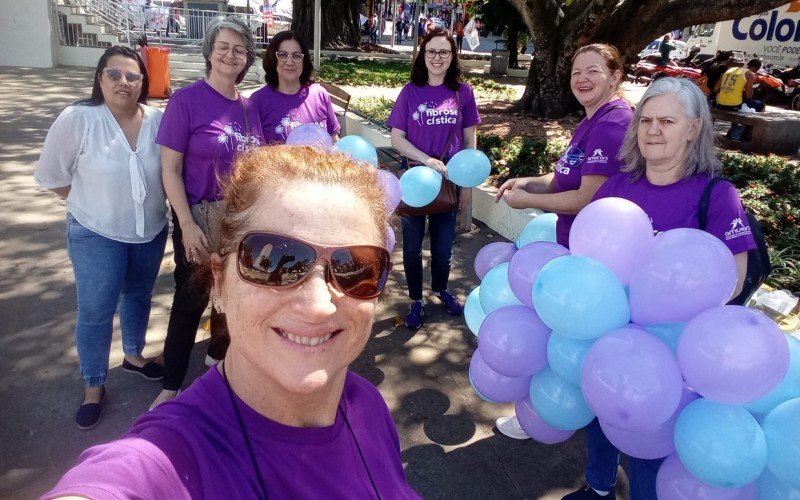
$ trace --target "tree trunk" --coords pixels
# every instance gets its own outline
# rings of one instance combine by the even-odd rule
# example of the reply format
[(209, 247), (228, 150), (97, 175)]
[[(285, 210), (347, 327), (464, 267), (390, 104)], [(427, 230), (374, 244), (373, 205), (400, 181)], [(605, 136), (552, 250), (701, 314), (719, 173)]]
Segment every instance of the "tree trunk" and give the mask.
[[(358, 24), (359, 16), (359, 0), (321, 0), (322, 16), (322, 35), (321, 46), (326, 49), (359, 47), (361, 39)], [(302, 33), (307, 39), (310, 45), (313, 44), (314, 0), (293, 0), (293, 11), (292, 30)]]
[(632, 60), (641, 48), (658, 36), (675, 28), (749, 16), (783, 5), (789, 0), (717, 0), (711, 9), (707, 3), (694, 0), (575, 0), (569, 5), (552, 0), (509, 0), (520, 13), (530, 33), (536, 49), (536, 57), (532, 64), (525, 92), (517, 105), (520, 110), (548, 118), (556, 118), (576, 107), (577, 103), (569, 89), (569, 76), (571, 68), (571, 56), (578, 47), (591, 43), (604, 42), (616, 45), (622, 54)]
[(519, 68), (518, 62), (519, 54), (519, 48), (518, 44), (519, 38), (519, 28), (513, 23), (508, 27), (507, 34), (507, 48), (509, 52), (509, 68)]

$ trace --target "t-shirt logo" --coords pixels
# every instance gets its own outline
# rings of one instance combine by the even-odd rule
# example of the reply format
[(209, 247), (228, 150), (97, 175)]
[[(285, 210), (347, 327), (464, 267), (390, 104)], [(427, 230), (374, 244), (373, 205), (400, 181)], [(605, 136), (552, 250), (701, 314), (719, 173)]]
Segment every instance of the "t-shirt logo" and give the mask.
[(259, 145), (259, 141), (257, 137), (245, 134), (242, 133), (239, 124), (229, 123), (223, 126), (223, 131), (217, 135), (218, 144), (225, 146), (227, 151), (233, 151), (242, 152)]
[(565, 153), (559, 160), (555, 168), (560, 174), (569, 175), (571, 169), (580, 165), (584, 159), (584, 152), (578, 147), (574, 146), (570, 146)]
[(732, 220), (731, 225), (731, 229), (725, 233), (725, 240), (731, 240), (738, 237), (751, 234), (751, 230), (749, 225), (745, 225), (744, 221), (740, 218), (737, 217)]
[(604, 155), (601, 148), (596, 148), (590, 157), (586, 158), (586, 164), (601, 163), (608, 163), (608, 157)]
[(419, 126), (428, 125), (453, 125), (457, 123), (458, 113), (458, 109), (437, 109), (437, 103), (422, 103), (418, 105), (417, 110), (412, 115), (412, 119), (417, 122)]

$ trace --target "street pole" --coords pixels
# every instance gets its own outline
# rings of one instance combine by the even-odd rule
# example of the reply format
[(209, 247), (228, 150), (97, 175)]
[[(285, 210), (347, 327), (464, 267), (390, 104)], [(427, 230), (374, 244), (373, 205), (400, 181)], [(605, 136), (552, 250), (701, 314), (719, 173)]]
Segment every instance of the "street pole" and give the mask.
[(321, 37), (321, 0), (315, 0), (314, 5), (314, 61), (313, 65), (316, 71), (320, 72)]
[(396, 32), (395, 34), (396, 26), (396, 20), (395, 18), (397, 14), (395, 6), (395, 0), (389, 0), (389, 5), (392, 16), (392, 27), (391, 34), (390, 47), (394, 48), (395, 40)]
[(422, 0), (417, 0), (417, 7), (415, 15), (416, 19), (414, 20), (413, 29), (414, 44), (413, 46), (412, 63), (416, 59), (418, 48), (419, 41), (418, 30), (419, 19), (421, 15), (422, 9)]

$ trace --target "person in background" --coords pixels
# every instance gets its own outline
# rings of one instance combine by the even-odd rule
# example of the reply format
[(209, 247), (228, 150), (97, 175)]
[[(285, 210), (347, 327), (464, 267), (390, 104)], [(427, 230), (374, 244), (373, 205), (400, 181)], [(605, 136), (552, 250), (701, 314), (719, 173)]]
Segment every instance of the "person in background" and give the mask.
[(715, 102), (716, 98), (716, 92), (717, 84), (721, 77), (734, 62), (733, 51), (719, 51), (714, 58), (708, 61), (701, 66), (701, 74), (707, 76), (707, 88), (711, 91), (707, 98), (711, 102)]
[(457, 21), (455, 26), (456, 42), (458, 49), (459, 55), (462, 51), (463, 47), (464, 31), (464, 27), (462, 21)]
[[(442, 29), (436, 28), (425, 36), (416, 59), (412, 65), (411, 82), (403, 87), (386, 123), (391, 129), (391, 145), (409, 160), (426, 165), (447, 176), (446, 162), (461, 149), (476, 148), (476, 129), (480, 120), (474, 95), (470, 86), (461, 82), (461, 71), (456, 52), (455, 41)], [(417, 330), (424, 323), (422, 246), (427, 227), (431, 242), (431, 288), (449, 314), (456, 316), (462, 313), (462, 305), (448, 288), (457, 210), (439, 214), (402, 217), (404, 268), (411, 305), (405, 320), (406, 327)]]
[(715, 89), (717, 93), (716, 101), (718, 109), (739, 110), (744, 103), (750, 108), (760, 112), (764, 111), (765, 107), (764, 102), (753, 99), (753, 85), (757, 74), (763, 63), (758, 59), (752, 59), (747, 62), (746, 68), (734, 67), (728, 68), (716, 84)]
[(667, 66), (670, 61), (670, 53), (678, 47), (668, 42), (672, 39), (669, 33), (663, 37), (661, 42), (659, 45), (659, 50), (661, 57), (661, 62), (663, 66)]
[(426, 33), (426, 24), (427, 22), (424, 16), (420, 15), (417, 25), (417, 29), (418, 45), (421, 45), (424, 37)]
[[(237, 17), (216, 18), (209, 23), (203, 39), (202, 50), (206, 67), (206, 77), (175, 92), (168, 103), (156, 142), (162, 146), (163, 183), (172, 209), (175, 289), (164, 349), (165, 372), (162, 390), (153, 403), (151, 408), (176, 396), (185, 378), (199, 323), (208, 303), (208, 287), (191, 278), (197, 266), (208, 261), (211, 242), (216, 236), (210, 220), (222, 197), (219, 182), (230, 173), (235, 155), (263, 143), (258, 110), (235, 88), (243, 79), (256, 57), (254, 41), (249, 27)], [(211, 316), (211, 335), (206, 362), (210, 366), (224, 357), (228, 339), (224, 331), (224, 321), (213, 306)], [(203, 213), (208, 217), (204, 222)]]
[(161, 163), (155, 139), (163, 115), (160, 110), (147, 106), (148, 80), (145, 66), (137, 53), (127, 47), (113, 46), (102, 53), (95, 72), (91, 97), (66, 108), (58, 117), (48, 132), (34, 176), (38, 184), (55, 192), (67, 201), (67, 247), (76, 282), (78, 307), (75, 336), (85, 396), (75, 418), (78, 428), (89, 429), (98, 424), (106, 392), (105, 388), (115, 312), (119, 305), (124, 360), (121, 368), (150, 380), (160, 380), (163, 376), (163, 367), (142, 357), (151, 306), (152, 291), (163, 257), (167, 235), (166, 198), (161, 181)]
[(283, 31), (275, 35), (266, 49), (263, 58), (266, 85), (251, 95), (251, 100), (259, 113), (263, 135), (267, 144), (283, 144), (292, 130), (304, 124), (317, 124), (330, 134), (334, 142), (338, 140), (338, 135), (341, 128), (331, 102), (328, 92), (313, 80), (314, 72), (308, 45), (302, 35), (294, 31)]
[[(390, 253), (386, 250), (388, 218), (384, 195), (375, 173), (342, 154), (329, 154), (308, 146), (261, 147), (241, 156), (223, 190), (226, 205), (218, 248), (212, 249), (213, 299), (225, 313), (232, 342), (225, 360), (202, 376), (175, 399), (140, 417), (121, 440), (88, 449), (44, 498), (79, 497), (196, 499), (200, 498), (420, 498), (406, 482), (398, 436), (387, 405), (374, 385), (348, 370), (369, 340), (378, 298), (386, 283), (391, 267)], [(324, 210), (308, 200), (325, 200)]]
[(398, 17), (395, 23), (396, 41), (396, 43), (400, 44), (402, 43), (403, 25), (403, 24), (402, 20)]
[[(617, 157), (633, 112), (628, 102), (622, 96), (620, 85), (623, 79), (622, 63), (618, 50), (613, 46), (605, 44), (591, 44), (578, 49), (573, 56), (570, 84), (573, 94), (584, 108), (587, 116), (577, 127), (565, 152), (554, 167), (554, 172), (543, 176), (511, 179), (501, 186), (496, 196), (496, 202), (502, 200), (513, 208), (534, 208), (557, 213), (556, 234), (558, 244), (567, 247), (569, 232), (576, 214), (589, 203), (599, 188), (609, 177), (618, 173), (622, 164)], [(497, 428), (503, 434), (514, 439), (528, 439), (527, 435), (521, 427), (515, 416), (497, 418)]]
[(380, 28), (378, 15), (375, 13), (372, 18), (372, 27), (370, 35), (370, 43), (374, 44), (378, 44), (379, 40), (379, 32)]
[[(712, 178), (717, 175), (721, 165), (714, 153), (714, 127), (705, 97), (694, 83), (687, 79), (663, 78), (654, 82), (644, 94), (635, 112), (620, 152), (625, 163), (620, 174), (615, 175), (600, 187), (594, 198), (619, 197), (634, 202), (645, 211), (651, 220), (655, 231), (660, 232), (678, 228), (699, 228), (698, 213), (699, 201)], [(735, 187), (727, 181), (721, 181), (712, 191), (705, 230), (720, 239), (734, 255), (738, 274), (737, 286), (732, 296), (737, 296), (741, 290), (747, 267), (747, 252), (757, 247), (749, 229), (743, 207)], [(588, 458), (585, 474), (587, 486), (563, 498), (566, 500), (599, 499), (613, 499), (620, 452), (607, 440), (596, 418), (587, 427)], [(627, 474), (629, 479), (631, 500), (651, 500), (656, 498), (655, 481), (657, 471), (663, 459), (648, 460), (629, 457)], [(743, 224), (740, 231), (731, 234), (731, 223)]]
[(690, 50), (686, 57), (683, 58), (678, 61), (681, 64), (687, 66), (691, 66), (696, 55), (700, 52), (701, 48), (699, 45), (693, 45)]

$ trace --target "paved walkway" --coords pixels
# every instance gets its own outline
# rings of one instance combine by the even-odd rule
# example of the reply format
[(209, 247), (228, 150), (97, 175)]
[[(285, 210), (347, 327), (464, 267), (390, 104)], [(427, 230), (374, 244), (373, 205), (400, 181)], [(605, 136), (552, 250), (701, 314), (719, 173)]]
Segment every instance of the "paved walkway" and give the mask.
[[(122, 372), (119, 331), (115, 331), (108, 384), (109, 395), (101, 424), (91, 431), (78, 431), (72, 417), (82, 398), (73, 334), (76, 303), (74, 281), (65, 248), (63, 201), (36, 186), (31, 177), (47, 130), (64, 106), (90, 93), (92, 73), (91, 69), (65, 68), (34, 70), (0, 67), (0, 282), (0, 473), (0, 498), (32, 498), (50, 489), (86, 447), (120, 437), (158, 393), (160, 385)], [(431, 304), (428, 324), (415, 334), (398, 325), (397, 318), (406, 311), (401, 265), (397, 267), (378, 309), (372, 338), (352, 369), (376, 384), (388, 403), (398, 427), (406, 472), (411, 485), (426, 498), (533, 498), (556, 499), (582, 482), (583, 432), (562, 445), (548, 446), (528, 441), (513, 441), (493, 431), (494, 419), (513, 410), (511, 405), (492, 405), (477, 399), (470, 387), (466, 371), (477, 341), (461, 320), (448, 317), (438, 305)], [(463, 300), (478, 282), (471, 265), (475, 254), (483, 245), (501, 238), (481, 224), (456, 238), (452, 289)], [(161, 350), (169, 312), (172, 287), (172, 250), (169, 245), (155, 288), (146, 356), (157, 356)], [(188, 380), (204, 372), (205, 345), (194, 351)], [(197, 341), (204, 344), (206, 333), (200, 333)], [(393, 257), (401, 262), (399, 249)]]

